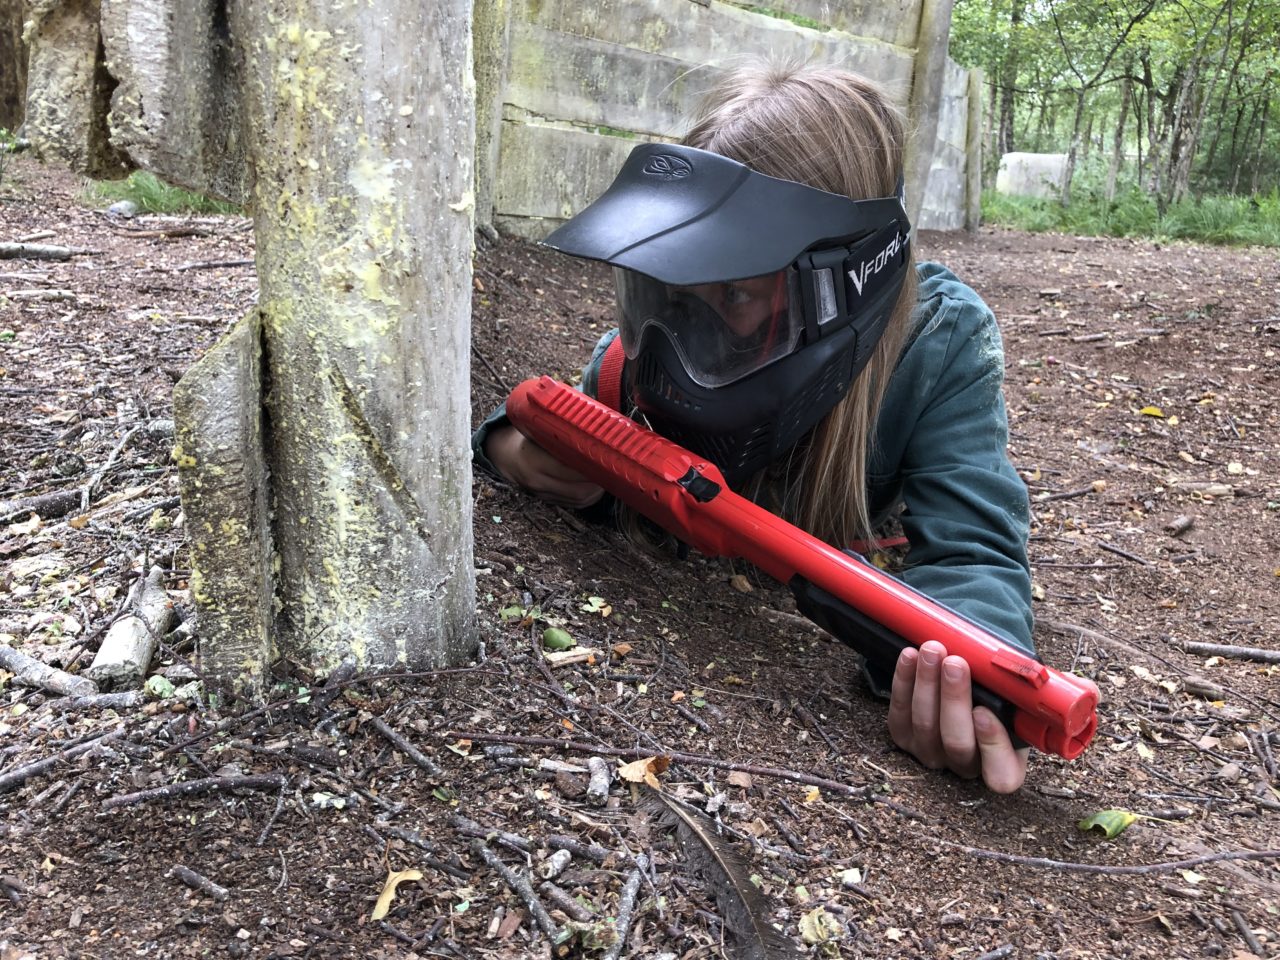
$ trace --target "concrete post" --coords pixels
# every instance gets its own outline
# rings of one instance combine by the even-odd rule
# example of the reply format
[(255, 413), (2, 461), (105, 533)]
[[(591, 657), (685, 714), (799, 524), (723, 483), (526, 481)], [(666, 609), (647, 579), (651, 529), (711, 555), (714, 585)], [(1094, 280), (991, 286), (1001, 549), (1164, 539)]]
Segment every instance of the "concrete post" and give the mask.
[(919, 220), (935, 149), (943, 85), (946, 70), (949, 33), (954, 0), (922, 0), (909, 107), (909, 120), (912, 129), (905, 162), (908, 214), (913, 224)]

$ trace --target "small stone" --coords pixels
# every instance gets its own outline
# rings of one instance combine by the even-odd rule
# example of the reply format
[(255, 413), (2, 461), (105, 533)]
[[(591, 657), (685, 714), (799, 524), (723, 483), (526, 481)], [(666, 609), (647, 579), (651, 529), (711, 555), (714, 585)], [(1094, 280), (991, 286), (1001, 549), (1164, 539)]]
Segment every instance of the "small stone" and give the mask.
[(107, 209), (107, 213), (112, 216), (127, 218), (132, 218), (137, 215), (139, 209), (138, 204), (133, 201), (125, 199), (116, 202), (110, 205)]

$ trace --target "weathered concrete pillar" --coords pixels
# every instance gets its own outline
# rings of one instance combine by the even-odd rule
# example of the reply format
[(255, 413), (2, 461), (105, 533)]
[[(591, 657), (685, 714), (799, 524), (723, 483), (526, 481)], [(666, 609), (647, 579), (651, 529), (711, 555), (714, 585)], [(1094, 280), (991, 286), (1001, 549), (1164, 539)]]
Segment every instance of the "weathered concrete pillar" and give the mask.
[(967, 114), (967, 135), (965, 157), (966, 198), (965, 207), (965, 230), (972, 232), (977, 230), (981, 222), (981, 201), (983, 173), (983, 96), (985, 81), (982, 70), (971, 68), (968, 72)]
[(934, 154), (946, 67), (953, 0), (922, 0), (909, 106), (909, 117), (912, 129), (905, 165), (905, 175), (909, 218), (913, 224), (919, 221)]
[(474, 0), (474, 71), (476, 87), (476, 162), (475, 171), (476, 193), (476, 223), (483, 227), (493, 227), (494, 185), (496, 178), (502, 119), (502, 103), (506, 87), (511, 9), (510, 0)]

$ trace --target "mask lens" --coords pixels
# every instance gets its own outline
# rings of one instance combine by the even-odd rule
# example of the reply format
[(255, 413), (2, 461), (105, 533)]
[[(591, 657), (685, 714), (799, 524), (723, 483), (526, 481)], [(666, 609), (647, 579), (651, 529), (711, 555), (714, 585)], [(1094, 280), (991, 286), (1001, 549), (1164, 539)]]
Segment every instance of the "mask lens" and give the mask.
[(620, 334), (627, 358), (636, 359), (647, 337), (662, 332), (674, 346), (688, 375), (701, 385), (712, 388), (732, 383), (793, 352), (804, 328), (795, 271), (790, 269), (752, 278), (673, 287), (631, 270), (615, 268)]

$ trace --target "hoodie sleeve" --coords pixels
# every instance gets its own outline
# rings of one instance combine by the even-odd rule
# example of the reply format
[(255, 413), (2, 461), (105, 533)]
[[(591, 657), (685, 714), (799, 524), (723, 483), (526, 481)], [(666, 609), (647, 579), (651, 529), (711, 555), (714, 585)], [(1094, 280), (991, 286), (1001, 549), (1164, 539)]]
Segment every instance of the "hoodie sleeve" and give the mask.
[[(477, 467), (494, 476), (499, 475), (497, 470), (484, 453), (484, 446), (490, 433), (494, 430), (509, 425), (510, 421), (506, 414), (505, 402), (488, 415), (473, 433), (472, 440), (473, 462)], [(583, 370), (582, 380), (579, 388), (589, 396), (596, 397), (599, 371), (606, 349), (619, 332), (614, 328), (602, 336), (593, 349), (592, 356)]]
[(949, 280), (923, 307), (919, 331), (895, 374), (881, 417), (881, 434), (888, 425), (904, 438), (896, 473), (904, 510), (900, 519), (910, 545), (903, 581), (1022, 648), (1032, 652), (1031, 582), (1027, 553), (1029, 506), (1026, 488), (1007, 457), (1008, 421), (1002, 393), (1004, 353), (995, 317), (977, 295), (947, 273)]

